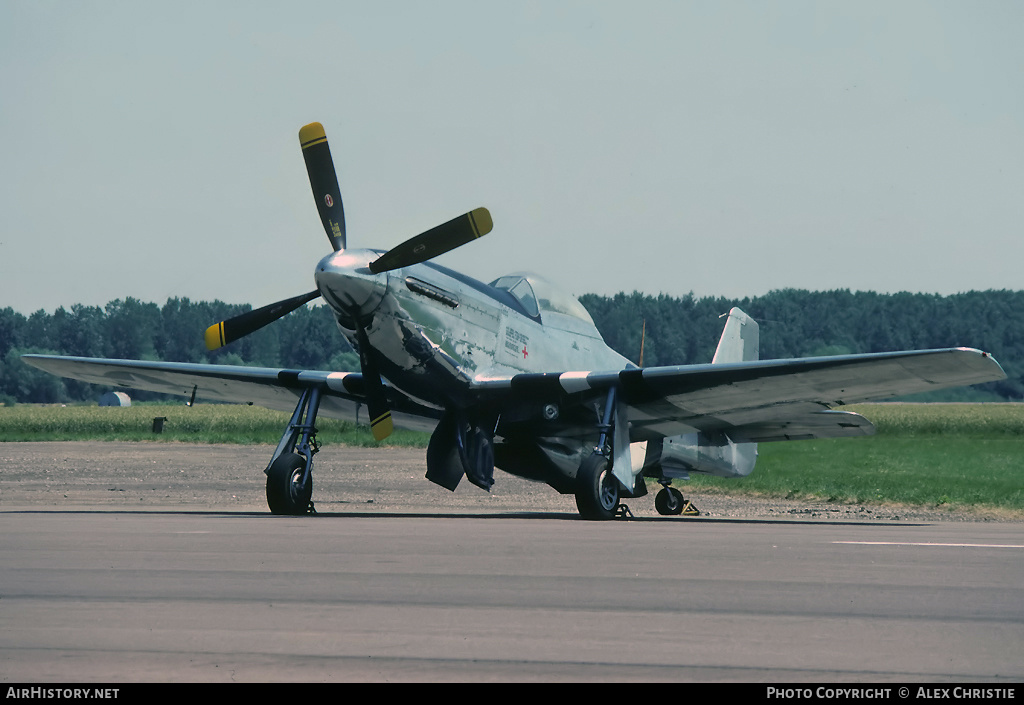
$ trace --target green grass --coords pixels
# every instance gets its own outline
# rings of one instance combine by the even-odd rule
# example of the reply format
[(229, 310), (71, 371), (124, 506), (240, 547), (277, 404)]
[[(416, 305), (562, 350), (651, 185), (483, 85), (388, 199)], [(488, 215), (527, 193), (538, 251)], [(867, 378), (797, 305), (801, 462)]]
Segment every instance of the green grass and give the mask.
[(877, 424), (878, 434), (872, 437), (759, 444), (759, 461), (750, 477), (732, 480), (693, 475), (689, 487), (718, 492), (857, 503), (890, 503), (952, 508), (997, 509), (1012, 515), (1024, 514), (1024, 404), (882, 404), (851, 407)]
[[(93, 406), (21, 405), (0, 408), (0, 442), (87, 440), (116, 441), (173, 441), (197, 443), (277, 444), (288, 422), (290, 414), (254, 406), (209, 404), (190, 407), (179, 404), (134, 404), (126, 408)], [(362, 446), (377, 445), (367, 426), (356, 426), (350, 422), (320, 417), (317, 421), (317, 439), (322, 443)], [(397, 429), (382, 446), (426, 446), (427, 434)], [(161, 434), (152, 433), (154, 417), (166, 417)]]
[[(849, 407), (873, 420), (879, 430), (876, 437), (760, 444), (758, 464), (751, 476), (737, 480), (692, 475), (689, 488), (702, 491), (846, 502), (890, 503), (957, 508), (986, 508), (1024, 517), (1024, 404), (880, 404)], [(32, 406), (0, 407), (0, 441), (104, 440), (109, 441), (173, 441), (197, 443), (277, 444), (290, 415), (253, 406), (136, 404), (129, 408), (102, 408), (95, 406)], [(356, 429), (352, 423), (323, 418), (317, 420), (321, 443), (366, 446), (377, 445), (365, 426)], [(428, 434), (396, 430), (385, 444), (426, 448)], [(151, 433), (153, 417), (167, 417), (162, 434)]]
[(860, 413), (876, 424), (880, 436), (909, 436), (954, 435), (976, 437), (1024, 437), (1024, 404), (1004, 403), (882, 403), (856, 405), (842, 408)]

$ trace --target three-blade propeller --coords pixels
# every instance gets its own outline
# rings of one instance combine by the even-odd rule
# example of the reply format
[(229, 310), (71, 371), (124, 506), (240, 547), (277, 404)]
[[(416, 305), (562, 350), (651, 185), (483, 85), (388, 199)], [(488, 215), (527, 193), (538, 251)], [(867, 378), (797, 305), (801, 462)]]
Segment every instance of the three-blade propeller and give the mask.
[[(494, 226), (487, 208), (478, 208), (401, 243), (369, 264), (370, 271), (376, 274), (418, 264), (438, 256), (489, 233)], [(320, 123), (312, 123), (300, 128), (299, 139), (315, 202), (324, 228), (334, 250), (341, 251), (347, 247), (347, 241), (344, 211), (336, 173), (324, 129)], [(268, 305), (212, 325), (205, 331), (207, 349), (215, 350), (262, 328), (321, 295), (318, 290)], [(357, 334), (361, 368), (374, 438), (380, 440), (390, 435), (393, 426), (385, 389), (379, 374), (365, 330), (358, 322)]]

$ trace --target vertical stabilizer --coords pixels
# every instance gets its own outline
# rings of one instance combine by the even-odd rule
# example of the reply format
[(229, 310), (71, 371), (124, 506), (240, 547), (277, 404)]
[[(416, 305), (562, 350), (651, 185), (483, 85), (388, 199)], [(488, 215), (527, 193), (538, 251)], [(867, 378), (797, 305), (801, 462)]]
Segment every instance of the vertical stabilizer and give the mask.
[[(674, 478), (688, 479), (691, 472), (724, 477), (742, 477), (750, 474), (754, 469), (758, 455), (757, 442), (734, 442), (726, 430), (715, 432), (696, 432), (669, 437), (648, 440), (642, 451), (643, 455), (643, 473), (650, 477), (660, 477), (659, 481)], [(759, 360), (759, 328), (757, 323), (740, 309), (734, 307), (730, 311), (712, 363), (717, 364)], [(613, 467), (626, 464), (616, 457)], [(630, 487), (629, 483), (616, 475), (625, 487)]]
[(755, 360), (759, 360), (759, 328), (757, 323), (738, 307), (734, 307), (730, 310), (724, 330), (712, 362), (714, 364)]
[[(724, 330), (712, 362), (714, 364), (754, 361), (759, 359), (759, 325), (737, 306), (729, 311)], [(722, 434), (725, 443), (713, 448), (699, 448), (707, 454), (715, 453), (728, 465), (730, 476), (747, 476), (753, 471), (758, 456), (757, 443), (734, 443), (727, 432)]]

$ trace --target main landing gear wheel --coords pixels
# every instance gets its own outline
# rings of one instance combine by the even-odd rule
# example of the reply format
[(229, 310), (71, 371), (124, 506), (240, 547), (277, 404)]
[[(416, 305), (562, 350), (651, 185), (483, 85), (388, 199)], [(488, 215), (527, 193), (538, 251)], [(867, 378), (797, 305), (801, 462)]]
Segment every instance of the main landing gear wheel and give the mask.
[(611, 474), (611, 463), (607, 457), (594, 453), (582, 463), (577, 475), (577, 490), (575, 496), (577, 507), (582, 518), (590, 520), (606, 520), (615, 517), (619, 502), (619, 488), (617, 480)]
[(655, 507), (658, 513), (662, 515), (672, 516), (684, 514), (688, 516), (694, 516), (699, 515), (699, 511), (694, 507), (690, 501), (686, 501), (678, 490), (672, 487), (665, 487), (656, 495), (655, 502)]
[(272, 513), (280, 515), (303, 515), (308, 513), (312, 494), (312, 476), (308, 480), (305, 486), (301, 485), (305, 471), (306, 459), (297, 453), (287, 453), (282, 455), (272, 464), (267, 473), (266, 491), (268, 504)]

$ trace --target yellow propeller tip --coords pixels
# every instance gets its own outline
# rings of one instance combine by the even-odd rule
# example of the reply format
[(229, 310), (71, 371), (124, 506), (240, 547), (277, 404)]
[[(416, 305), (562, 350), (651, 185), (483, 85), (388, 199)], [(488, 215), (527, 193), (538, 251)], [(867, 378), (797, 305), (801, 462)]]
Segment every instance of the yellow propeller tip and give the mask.
[(390, 436), (393, 431), (393, 423), (390, 410), (371, 422), (371, 429), (373, 436), (376, 441), (381, 441)]
[(473, 227), (476, 233), (476, 237), (480, 237), (489, 233), (493, 228), (493, 221), (488, 209), (484, 207), (480, 207), (470, 212)]
[(318, 142), (326, 139), (325, 131), (321, 123), (317, 122), (313, 122), (302, 127), (299, 132), (300, 145), (304, 148)]
[(223, 332), (223, 322), (209, 326), (206, 330), (204, 335), (206, 347), (210, 350), (216, 350), (224, 345)]

